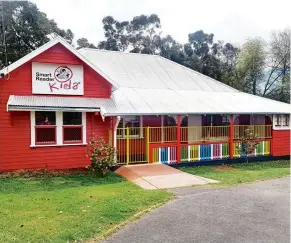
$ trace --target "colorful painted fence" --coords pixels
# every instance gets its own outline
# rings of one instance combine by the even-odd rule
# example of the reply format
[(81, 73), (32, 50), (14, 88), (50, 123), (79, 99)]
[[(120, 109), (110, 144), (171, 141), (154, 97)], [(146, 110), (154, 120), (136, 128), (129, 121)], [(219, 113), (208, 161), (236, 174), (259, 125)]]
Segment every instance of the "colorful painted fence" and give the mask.
[[(271, 145), (270, 141), (260, 141), (256, 146), (256, 147), (252, 154), (247, 155), (249, 156), (268, 155), (270, 155)], [(240, 153), (240, 149), (241, 143), (237, 142), (234, 142), (233, 147), (234, 145), (234, 157), (242, 157), (242, 155)]]
[(229, 147), (228, 143), (218, 143), (214, 144), (210, 144), (192, 145), (182, 145), (181, 148), (181, 161), (184, 162), (197, 161), (206, 160), (219, 159), (228, 158), (229, 156)]
[(156, 147), (152, 148), (152, 162), (155, 163), (161, 162), (162, 163), (167, 164), (176, 163), (177, 161), (177, 146), (170, 146), (168, 147)]
[[(191, 145), (181, 145), (181, 162), (199, 161), (217, 159), (229, 158), (229, 146), (227, 142), (222, 144), (213, 144)], [(156, 163), (160, 162), (166, 164), (177, 163), (177, 146), (171, 146), (163, 146), (159, 147), (157, 146), (152, 148), (152, 158), (151, 162)]]

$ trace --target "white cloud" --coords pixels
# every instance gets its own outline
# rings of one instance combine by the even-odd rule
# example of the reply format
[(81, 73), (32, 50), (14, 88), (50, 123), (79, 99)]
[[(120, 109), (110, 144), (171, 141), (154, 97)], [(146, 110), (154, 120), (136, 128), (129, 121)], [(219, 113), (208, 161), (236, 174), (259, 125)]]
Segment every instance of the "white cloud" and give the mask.
[(49, 18), (53, 18), (61, 28), (70, 28), (74, 33), (76, 38), (84, 37), (88, 38), (90, 42), (97, 43), (104, 38), (102, 22), (103, 17), (110, 15), (119, 20), (129, 20), (138, 15), (155, 13), (161, 18), (163, 33), (172, 35), (176, 39), (181, 42), (186, 42), (189, 33), (202, 29), (208, 33), (213, 33), (217, 39), (228, 41), (233, 43), (242, 44), (247, 38), (260, 36), (266, 39), (269, 37), (271, 31), (275, 29), (281, 29), (289, 26), (289, 10), (291, 6), (291, 1), (285, 0), (268, 1), (252, 0), (210, 0), (206, 1), (188, 0), (170, 0), (166, 1), (152, 0), (100, 0), (96, 1), (92, 0), (32, 0), (38, 5), (39, 9), (47, 14)]

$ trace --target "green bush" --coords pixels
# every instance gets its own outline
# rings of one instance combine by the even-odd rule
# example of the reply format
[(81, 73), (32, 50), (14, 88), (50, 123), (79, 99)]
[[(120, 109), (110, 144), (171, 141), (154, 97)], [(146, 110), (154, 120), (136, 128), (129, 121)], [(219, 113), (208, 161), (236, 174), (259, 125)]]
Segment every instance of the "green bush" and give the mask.
[(112, 167), (116, 165), (116, 150), (107, 142), (101, 137), (97, 138), (94, 134), (93, 136), (89, 143), (87, 147), (87, 154), (90, 159), (91, 163), (87, 168), (91, 171), (95, 173), (99, 173), (103, 176), (108, 173), (108, 172)]

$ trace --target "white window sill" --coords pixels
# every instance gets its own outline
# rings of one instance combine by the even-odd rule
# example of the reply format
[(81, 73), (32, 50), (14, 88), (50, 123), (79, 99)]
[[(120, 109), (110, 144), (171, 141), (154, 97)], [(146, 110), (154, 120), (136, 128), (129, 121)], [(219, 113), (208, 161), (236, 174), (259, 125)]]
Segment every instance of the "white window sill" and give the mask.
[(86, 143), (78, 143), (76, 144), (56, 144), (40, 145), (30, 145), (31, 148), (44, 147), (58, 147), (73, 146), (85, 146), (88, 144)]
[(272, 128), (275, 130), (290, 130), (290, 126), (282, 126), (278, 127), (280, 126), (276, 126)]

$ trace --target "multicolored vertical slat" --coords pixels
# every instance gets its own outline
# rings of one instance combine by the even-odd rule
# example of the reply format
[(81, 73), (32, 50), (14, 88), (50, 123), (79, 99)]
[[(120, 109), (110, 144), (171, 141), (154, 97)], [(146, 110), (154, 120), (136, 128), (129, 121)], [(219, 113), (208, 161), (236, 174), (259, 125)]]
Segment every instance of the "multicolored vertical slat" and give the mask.
[[(262, 141), (257, 144), (255, 149), (253, 153), (251, 154), (248, 155), (250, 156), (267, 155), (271, 154), (270, 153), (270, 141)], [(241, 157), (239, 149), (241, 145), (241, 144), (237, 142), (233, 144), (234, 148), (234, 157)]]
[(228, 143), (224, 143), (226, 144), (216, 144), (190, 145), (186, 145), (181, 147), (181, 160), (182, 162), (187, 161), (193, 161), (208, 160), (217, 159), (228, 158), (229, 156), (229, 148)]
[(169, 147), (165, 147), (157, 148), (153, 148), (153, 162), (160, 162), (166, 164), (173, 163), (177, 162), (177, 147), (173, 146)]
[[(223, 143), (221, 144), (213, 144), (191, 145), (181, 145), (181, 162), (199, 161), (220, 159), (229, 158), (229, 143)], [(153, 163), (158, 162), (166, 164), (173, 163), (177, 162), (177, 146), (170, 146), (168, 147), (153, 148)], [(266, 155), (270, 154), (270, 141), (261, 141), (256, 147), (254, 153), (248, 156)], [(234, 157), (240, 157), (239, 147), (241, 143), (235, 142), (233, 146), (234, 146)]]

